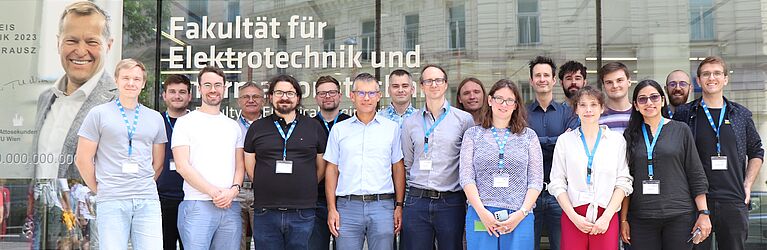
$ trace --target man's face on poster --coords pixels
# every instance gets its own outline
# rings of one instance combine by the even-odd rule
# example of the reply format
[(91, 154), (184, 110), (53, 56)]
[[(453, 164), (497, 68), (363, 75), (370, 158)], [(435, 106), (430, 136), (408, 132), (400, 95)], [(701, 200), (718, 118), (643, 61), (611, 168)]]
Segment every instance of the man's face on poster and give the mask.
[(66, 74), (68, 82), (81, 85), (86, 82), (102, 69), (104, 57), (112, 46), (112, 39), (104, 36), (104, 30), (106, 21), (103, 16), (96, 14), (83, 16), (72, 13), (66, 16), (62, 21), (61, 30), (58, 36), (58, 50), (62, 66)]

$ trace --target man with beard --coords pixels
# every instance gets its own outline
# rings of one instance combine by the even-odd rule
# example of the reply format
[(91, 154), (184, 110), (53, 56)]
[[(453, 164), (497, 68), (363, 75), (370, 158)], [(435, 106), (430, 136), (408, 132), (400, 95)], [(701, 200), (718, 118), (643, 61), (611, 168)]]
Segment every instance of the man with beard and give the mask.
[[(323, 124), (327, 135), (335, 124), (351, 117), (350, 116), (340, 112), (339, 108), (342, 96), (340, 92), (340, 83), (334, 78), (330, 76), (321, 76), (315, 83), (316, 94), (315, 98), (320, 110), (314, 118)], [(327, 226), (327, 216), (328, 212), (325, 194), (325, 184), (323, 178), (318, 185), (318, 198), (317, 203), (315, 224), (310, 241), (310, 248), (318, 250), (322, 249), (327, 250), (330, 242), (330, 232)]]
[(687, 73), (681, 70), (674, 70), (667, 76), (665, 89), (669, 99), (668, 114), (669, 118), (673, 118), (673, 115), (677, 107), (686, 103), (692, 88), (690, 77)]
[(588, 84), (586, 77), (587, 76), (586, 67), (579, 62), (575, 61), (568, 61), (560, 67), (560, 70), (558, 74), (558, 77), (562, 85), (563, 90), (566, 97), (564, 104), (573, 107), (571, 99), (577, 91)]
[(242, 143), (243, 137), (237, 123), (220, 112), (220, 107), (223, 93), (226, 93), (225, 76), (222, 70), (213, 66), (209, 66), (202, 69), (198, 75), (202, 104), (200, 108), (178, 119), (174, 128), (172, 140), (172, 149), (178, 173), (184, 178), (183, 189), (185, 196), (179, 207), (178, 227), (184, 247), (190, 249), (235, 249), (239, 246), (242, 227), (239, 202), (234, 200), (241, 188), (244, 173)]
[(408, 71), (401, 69), (393, 70), (389, 75), (389, 84), (388, 91), (391, 96), (391, 103), (387, 108), (383, 110), (382, 115), (387, 118), (398, 123), (401, 126), (404, 120), (415, 112), (417, 110), (411, 106), (411, 99), (416, 87), (413, 84), (411, 75)]
[[(238, 88), (238, 105), (241, 110), (241, 114), (238, 118), (238, 124), (244, 137), (253, 122), (261, 117), (262, 109), (264, 101), (264, 93), (262, 89), (253, 82), (248, 82)], [(254, 209), (252, 208), (253, 198), (253, 194), (252, 183), (246, 175), (242, 187), (236, 199), (241, 202), (242, 234), (240, 245), (240, 250), (249, 250), (251, 241), (252, 231), (251, 223), (253, 219)]]
[(478, 78), (470, 77), (463, 80), (458, 86), (458, 94), (456, 98), (457, 106), (460, 109), (470, 113), (474, 120), (474, 124), (480, 124), (481, 113), (486, 93), (481, 81)]
[[(572, 111), (568, 106), (553, 100), (553, 90), (556, 83), (555, 76), (556, 66), (550, 57), (539, 56), (529, 62), (530, 78), (530, 83), (535, 93), (535, 100), (527, 106), (528, 116), (528, 126), (535, 131), (539, 139), (543, 156), (544, 183), (548, 183), (551, 170), (554, 150), (559, 135), (577, 126), (577, 121)], [(551, 249), (556, 250), (560, 249), (560, 238), (561, 232), (560, 221), (562, 210), (555, 196), (544, 190), (537, 199), (534, 210), (535, 218), (535, 250), (540, 248), (540, 240), (544, 226), (547, 230)]]
[(255, 121), (249, 129), (244, 142), (246, 167), (248, 175), (253, 180), (254, 204), (253, 237), (258, 248), (271, 249), (307, 249), (315, 221), (318, 182), (324, 178), (325, 162), (322, 158), (326, 145), (327, 137), (324, 127), (316, 120), (296, 112), (301, 103), (302, 90), (296, 79), (287, 75), (279, 75), (270, 80), (269, 87), (270, 100), (275, 112), (271, 116)]
[[(162, 216), (163, 244), (163, 249), (175, 249), (180, 238), (177, 226), (178, 208), (184, 197), (183, 188), (183, 178), (178, 174), (172, 152), (170, 143), (165, 143), (165, 156), (163, 169), (156, 182), (160, 200)], [(190, 81), (185, 75), (174, 74), (168, 76), (164, 82), (162, 96), (167, 108), (163, 114), (167, 140), (172, 142), (172, 135), (175, 123), (179, 117), (183, 116), (189, 112), (187, 108), (191, 98), (191, 85)], [(180, 242), (183, 250), (183, 243)]]

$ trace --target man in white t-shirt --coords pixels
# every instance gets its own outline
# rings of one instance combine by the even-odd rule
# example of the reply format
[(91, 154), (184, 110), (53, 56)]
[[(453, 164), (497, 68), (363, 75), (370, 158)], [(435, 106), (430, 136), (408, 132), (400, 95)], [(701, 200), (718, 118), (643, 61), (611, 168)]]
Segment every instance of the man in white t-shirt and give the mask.
[(184, 179), (183, 189), (185, 196), (179, 207), (178, 229), (185, 249), (235, 249), (239, 247), (242, 228), (239, 202), (234, 200), (242, 185), (244, 172), (243, 157), (243, 135), (237, 123), (220, 112), (220, 104), (226, 89), (225, 75), (222, 70), (213, 66), (209, 66), (202, 69), (198, 75), (198, 84), (203, 103), (199, 109), (179, 118), (176, 123), (172, 140), (172, 149), (177, 171)]

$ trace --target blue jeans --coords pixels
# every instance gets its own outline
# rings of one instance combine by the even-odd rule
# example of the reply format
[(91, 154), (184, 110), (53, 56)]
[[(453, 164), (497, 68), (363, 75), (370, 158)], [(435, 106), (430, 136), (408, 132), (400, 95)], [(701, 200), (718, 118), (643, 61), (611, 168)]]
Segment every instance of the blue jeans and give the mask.
[(340, 217), (339, 237), (336, 238), (336, 247), (340, 250), (359, 250), (363, 249), (363, 243), (367, 238), (368, 249), (373, 250), (385, 249), (390, 250), (394, 243), (394, 200), (364, 201), (346, 199), (338, 197), (336, 204)]
[(542, 191), (536, 202), (536, 206), (533, 210), (535, 217), (535, 250), (541, 249), (540, 248), (541, 235), (545, 224), (546, 229), (547, 229), (551, 250), (559, 250), (561, 245), (560, 246), (561, 230), (560, 219), (562, 215), (562, 210), (556, 198), (547, 191)]
[(178, 219), (178, 229), (185, 249), (195, 250), (200, 249), (239, 249), (242, 226), (240, 211), (241, 211), (240, 205), (238, 201), (233, 201), (230, 207), (226, 209), (217, 208), (211, 200), (184, 200), (179, 204)]
[[(475, 231), (475, 223), (481, 223), (479, 216), (472, 206), (468, 206), (465, 223), (466, 227), (466, 233), (467, 249), (533, 249), (534, 239), (534, 225), (535, 218), (534, 213), (531, 213), (523, 219), (511, 233), (501, 235), (499, 238), (494, 235), (489, 235), (486, 230)], [(493, 207), (485, 207), (492, 213), (504, 209)], [(507, 210), (510, 215), (514, 210)]]
[(322, 197), (318, 200), (316, 210), (316, 217), (314, 221), (314, 226), (309, 242), (309, 248), (315, 250), (328, 250), (329, 248), (331, 235), (328, 226), (327, 221), (328, 213), (327, 202), (323, 199), (326, 197)]
[(315, 211), (313, 208), (303, 209), (277, 209), (255, 208), (253, 224), (253, 236), (256, 248), (260, 250), (304, 249), (308, 249), (309, 245), (309, 239), (313, 229), (315, 221)]
[(128, 243), (129, 237), (134, 249), (163, 249), (161, 209), (159, 200), (145, 199), (126, 199), (124, 200), (116, 200), (97, 202), (96, 224), (100, 233), (98, 241), (101, 249), (128, 249)]
[(466, 200), (464, 196), (456, 194), (436, 199), (408, 195), (406, 198), (403, 213), (402, 232), (400, 233), (401, 249), (434, 249), (434, 244), (435, 238), (439, 249), (456, 250), (463, 249), (464, 219), (466, 212)]

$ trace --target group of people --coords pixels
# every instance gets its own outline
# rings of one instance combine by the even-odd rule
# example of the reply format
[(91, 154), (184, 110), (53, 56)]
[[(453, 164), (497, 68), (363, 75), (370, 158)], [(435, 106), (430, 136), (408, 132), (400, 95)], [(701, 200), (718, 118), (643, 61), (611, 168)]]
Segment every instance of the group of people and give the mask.
[[(558, 69), (552, 59), (540, 55), (529, 63), (530, 85), (535, 95), (528, 105), (518, 85), (502, 78), (487, 90), (478, 78), (467, 78), (459, 83), (455, 104), (447, 100), (448, 73), (439, 65), (425, 65), (416, 80), (407, 70), (397, 69), (387, 76), (391, 104), (378, 111), (382, 93), (378, 79), (367, 73), (355, 75), (350, 93), (342, 93), (338, 80), (324, 75), (315, 81), (314, 95), (320, 110), (313, 118), (299, 112), (304, 92), (296, 79), (288, 75), (273, 76), (266, 91), (252, 82), (235, 90), (242, 113), (233, 120), (219, 111), (228, 82), (222, 69), (211, 66), (201, 69), (196, 77), (201, 106), (189, 112), (193, 84), (185, 75), (168, 75), (162, 84), (162, 97), (168, 109), (161, 113), (141, 105), (139, 97), (148, 77), (142, 62), (128, 58), (118, 62), (113, 77), (105, 73), (99, 56), (111, 48), (105, 13), (92, 3), (80, 2), (70, 5), (61, 17), (59, 49), (67, 75), (41, 96), (39, 152), (57, 153), (76, 151), (73, 168), (61, 167), (58, 176), (81, 176), (91, 194), (95, 194), (95, 227), (100, 248), (126, 249), (130, 240), (134, 249), (250, 249), (251, 237), (258, 249), (327, 249), (331, 244), (338, 249), (395, 249), (464, 249), (490, 249), (539, 249), (541, 236), (546, 230), (551, 249), (617, 249), (620, 240), (636, 249), (711, 249), (713, 232), (720, 249), (743, 249), (747, 234), (749, 193), (761, 166), (764, 153), (750, 110), (723, 97), (730, 73), (723, 59), (713, 56), (702, 60), (695, 75), (703, 97), (687, 102), (693, 83), (683, 70), (669, 73), (664, 87), (652, 80), (639, 81), (630, 96), (630, 70), (620, 62), (607, 63), (597, 71), (603, 91), (588, 84), (584, 65), (571, 60)], [(417, 108), (411, 104), (417, 86), (425, 94), (424, 106)], [(347, 96), (357, 112), (342, 114), (339, 103)], [(567, 99), (559, 103), (552, 92), (559, 81)], [(267, 101), (275, 112), (265, 117), (261, 113)], [(71, 122), (74, 131), (59, 124)]]

